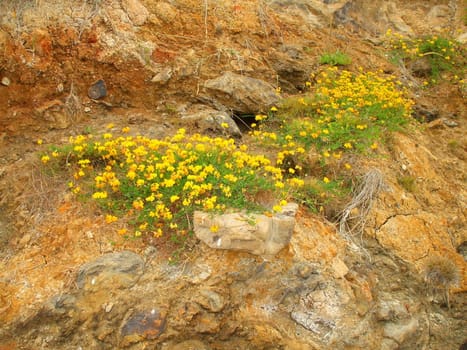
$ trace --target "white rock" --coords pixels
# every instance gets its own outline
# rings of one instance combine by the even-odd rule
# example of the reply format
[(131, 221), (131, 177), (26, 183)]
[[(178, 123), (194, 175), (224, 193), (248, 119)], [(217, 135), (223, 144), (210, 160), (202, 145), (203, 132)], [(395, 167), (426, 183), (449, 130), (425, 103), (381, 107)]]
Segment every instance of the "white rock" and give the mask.
[(11, 82), (9, 78), (7, 77), (3, 77), (1, 81), (2, 85), (7, 86), (9, 86)]
[(257, 255), (273, 255), (277, 253), (286, 246), (289, 242), (295, 226), (295, 214), (299, 206), (294, 203), (288, 203), (284, 208), (282, 212), (276, 214), (271, 217), (260, 214), (248, 214), (244, 212), (223, 214), (219, 215), (198, 211), (194, 212), (194, 230), (197, 237), (212, 248), (230, 250), (245, 251)]

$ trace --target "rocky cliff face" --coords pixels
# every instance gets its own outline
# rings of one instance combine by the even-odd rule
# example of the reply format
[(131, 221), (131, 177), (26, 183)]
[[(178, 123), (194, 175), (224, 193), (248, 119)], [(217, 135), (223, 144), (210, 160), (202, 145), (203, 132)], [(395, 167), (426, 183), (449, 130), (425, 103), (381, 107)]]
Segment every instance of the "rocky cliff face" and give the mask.
[[(151, 0), (19, 1), (0, 3), (0, 209), (0, 349), (362, 349), (458, 349), (465, 340), (466, 240), (465, 219), (465, 89), (444, 82), (425, 90), (418, 86), (410, 68), (393, 66), (384, 55), (383, 36), (387, 29), (409, 36), (448, 32), (465, 41), (465, 22), (461, 1), (371, 1), (341, 0), (155, 1)], [(69, 196), (66, 181), (41, 169), (37, 163), (38, 138), (49, 144), (62, 143), (72, 134), (104, 130), (109, 122), (119, 127), (130, 124), (135, 131), (151, 137), (164, 137), (182, 126), (197, 132), (222, 134), (222, 122), (233, 123), (230, 115), (243, 116), (265, 111), (278, 99), (274, 89), (280, 86), (284, 95), (301, 93), (310, 74), (317, 69), (320, 54), (339, 49), (353, 58), (351, 69), (380, 70), (397, 75), (411, 90), (416, 104), (414, 116), (427, 122), (409, 133), (397, 133), (379, 156), (360, 163), (359, 175), (378, 168), (386, 184), (374, 202), (362, 233), (350, 240), (339, 232), (337, 224), (299, 208), (290, 242), (274, 256), (211, 248), (201, 242), (192, 242), (172, 265), (168, 246), (162, 243), (125, 240), (106, 226), (101, 213)], [(437, 285), (446, 273), (454, 269), (458, 280), (447, 291)], [(426, 272), (432, 256), (442, 256), (445, 260), (437, 276)], [(231, 125), (237, 139), (242, 133), (242, 123)]]

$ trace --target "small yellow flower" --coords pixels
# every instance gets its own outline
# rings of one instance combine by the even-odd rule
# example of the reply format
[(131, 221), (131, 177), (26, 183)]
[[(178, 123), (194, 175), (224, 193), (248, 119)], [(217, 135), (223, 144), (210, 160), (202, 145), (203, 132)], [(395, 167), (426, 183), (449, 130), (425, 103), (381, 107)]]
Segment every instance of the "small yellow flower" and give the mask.
[(177, 195), (172, 195), (170, 198), (170, 202), (173, 203), (179, 199), (180, 197)]
[(219, 226), (217, 225), (211, 225), (210, 230), (212, 233), (215, 233), (219, 231)]
[(278, 180), (275, 184), (275, 187), (280, 188), (284, 188), (284, 183), (279, 181)]
[(376, 142), (374, 143), (369, 147), (374, 150), (378, 148), (378, 144)]
[(116, 232), (120, 235), (125, 235), (127, 233), (127, 229), (126, 228), (122, 228), (120, 229)]
[(140, 210), (144, 208), (144, 202), (140, 199), (136, 199), (138, 200), (134, 200), (132, 204), (133, 208), (137, 210)]
[(280, 205), (274, 205), (272, 209), (273, 209), (274, 212), (281, 212), (282, 210), (282, 206)]
[(42, 139), (38, 139), (37, 142), (38, 145), (42, 145), (43, 144), (43, 140)]
[(42, 163), (46, 164), (50, 159), (51, 158), (47, 155), (45, 155), (41, 157), (41, 159)]
[(344, 165), (347, 170), (349, 170), (353, 167), (348, 163), (345, 163)]
[(351, 143), (348, 142), (344, 144), (344, 147), (348, 149), (352, 149), (353, 147)]
[(270, 111), (272, 112), (276, 112), (279, 110), (274, 106), (270, 108)]
[(92, 198), (95, 199), (103, 199), (107, 198), (107, 192), (105, 191), (101, 191), (103, 192), (97, 192), (93, 193)]
[(123, 127), (122, 130), (123, 133), (128, 133), (130, 131), (130, 127)]
[(223, 122), (222, 124), (221, 122), (221, 127), (225, 129), (228, 129), (229, 128), (229, 124), (225, 122)]
[(323, 182), (327, 184), (330, 183), (330, 179), (328, 177), (324, 177), (323, 180)]
[(115, 216), (111, 215), (106, 215), (105, 219), (106, 223), (110, 224), (117, 221), (119, 219)]
[(142, 235), (141, 231), (137, 230), (136, 232), (135, 230), (134, 236), (136, 237), (140, 237)]

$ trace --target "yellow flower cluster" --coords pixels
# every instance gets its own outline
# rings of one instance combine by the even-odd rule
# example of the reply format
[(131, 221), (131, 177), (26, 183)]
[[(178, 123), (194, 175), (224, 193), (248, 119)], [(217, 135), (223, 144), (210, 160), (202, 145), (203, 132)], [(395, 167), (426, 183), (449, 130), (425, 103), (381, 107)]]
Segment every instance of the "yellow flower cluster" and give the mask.
[[(136, 236), (149, 232), (157, 238), (167, 231), (177, 234), (185, 234), (189, 225), (189, 217), (196, 208), (211, 211), (222, 211), (229, 207), (240, 208), (257, 205), (248, 201), (248, 191), (280, 189), (277, 193), (278, 200), (283, 200), (286, 195), (281, 169), (274, 167), (266, 156), (247, 153), (246, 145), (237, 146), (233, 140), (219, 137), (214, 138), (197, 134), (188, 136), (185, 129), (179, 129), (175, 135), (162, 140), (152, 139), (142, 136), (115, 136), (107, 132), (99, 138), (88, 135), (80, 135), (70, 138), (71, 145), (65, 148), (73, 151), (66, 155), (64, 147), (62, 156), (74, 165), (74, 181), (68, 184), (73, 192), (87, 193), (104, 208), (111, 212), (104, 219), (109, 224), (120, 225), (131, 221), (137, 225)], [(47, 155), (42, 155), (42, 162), (47, 163), (51, 158)], [(298, 187), (302, 184), (300, 179), (294, 179), (293, 185)], [(128, 232), (121, 227), (118, 232)], [(128, 129), (124, 128), (123, 133), (128, 133)]]
[[(453, 82), (463, 84), (456, 72), (465, 72), (465, 48), (459, 43), (446, 37), (436, 35), (419, 38), (409, 38), (397, 33), (387, 30), (386, 35), (388, 40), (387, 45), (391, 51), (390, 58), (398, 64), (401, 60), (410, 61), (418, 60), (423, 58), (429, 63), (431, 70), (431, 83), (436, 83), (437, 79), (441, 77), (441, 72), (449, 72)], [(429, 81), (425, 81), (421, 84), (425, 86), (429, 85)]]
[[(397, 130), (410, 121), (413, 101), (407, 97), (407, 92), (393, 76), (385, 76), (382, 71), (374, 72), (363, 72), (362, 68), (358, 74), (335, 67), (330, 67), (311, 77), (316, 84), (306, 84), (311, 89), (308, 93), (286, 99), (282, 103), (277, 113), (259, 125), (253, 124), (250, 135), (260, 142), (271, 146), (278, 150), (276, 164), (281, 167), (285, 176), (307, 173), (300, 164), (309, 164), (308, 154), (318, 153), (322, 171), (318, 180), (325, 188), (331, 190), (338, 185), (339, 171), (350, 173), (352, 166), (346, 162), (346, 153), (356, 153), (377, 152), (378, 142), (386, 131)], [(297, 182), (294, 178), (275, 184), (279, 188), (285, 181), (289, 185)], [(328, 174), (330, 166), (335, 170), (332, 175)], [(277, 126), (273, 132), (270, 124)]]

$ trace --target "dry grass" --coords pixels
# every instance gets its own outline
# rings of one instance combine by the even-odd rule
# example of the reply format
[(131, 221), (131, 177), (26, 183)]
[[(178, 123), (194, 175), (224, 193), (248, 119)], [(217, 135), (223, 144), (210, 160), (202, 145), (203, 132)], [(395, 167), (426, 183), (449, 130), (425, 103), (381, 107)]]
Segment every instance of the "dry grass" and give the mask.
[(425, 281), (429, 287), (429, 292), (431, 292), (433, 298), (438, 294), (444, 294), (445, 302), (450, 310), (450, 305), (449, 292), (451, 288), (457, 286), (461, 279), (459, 268), (451, 260), (446, 257), (440, 256), (431, 256), (426, 260), (423, 271)]
[(339, 215), (339, 223), (338, 232), (346, 239), (354, 243), (354, 237), (359, 236), (360, 243), (358, 246), (362, 247), (362, 237), (366, 224), (368, 215), (373, 205), (375, 199), (380, 192), (385, 189), (386, 186), (384, 182), (383, 175), (379, 169), (370, 169), (363, 177), (359, 185), (355, 188), (353, 197), (350, 202)]

